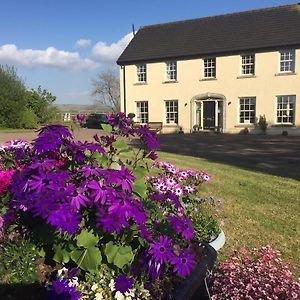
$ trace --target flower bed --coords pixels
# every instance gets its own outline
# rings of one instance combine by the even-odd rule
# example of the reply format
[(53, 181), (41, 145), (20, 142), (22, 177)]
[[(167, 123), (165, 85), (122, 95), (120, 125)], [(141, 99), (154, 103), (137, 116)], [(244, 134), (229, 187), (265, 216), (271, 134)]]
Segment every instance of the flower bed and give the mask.
[[(106, 132), (104, 136), (94, 136), (95, 143), (75, 141), (70, 131), (63, 126), (53, 125), (41, 129), (36, 139), (31, 144), (24, 141), (10, 142), (0, 148), (0, 235), (1, 239), (0, 248), (3, 254), (9, 248), (12, 253), (16, 252), (16, 257), (12, 257), (5, 270), (14, 264), (21, 276), (23, 267), (18, 259), (21, 245), (23, 250), (29, 248), (22, 255), (30, 260), (27, 277), (31, 274), (34, 279), (47, 288), (48, 297), (55, 299), (99, 299), (165, 299), (175, 297), (176, 286), (191, 274), (207, 254), (199, 249), (199, 240), (218, 235), (219, 231), (217, 224), (206, 207), (208, 202), (198, 196), (201, 184), (209, 181), (211, 177), (202, 171), (177, 169), (173, 164), (158, 161), (155, 151), (159, 145), (157, 136), (145, 126), (133, 126), (132, 121), (123, 114), (108, 116), (109, 125), (102, 125)], [(135, 150), (128, 147), (127, 142), (130, 137), (138, 137), (140, 141), (140, 148)], [(17, 274), (12, 278), (5, 278), (8, 283), (19, 280)], [(133, 151), (133, 157), (123, 156), (127, 151)], [(149, 176), (150, 172), (156, 176)]]

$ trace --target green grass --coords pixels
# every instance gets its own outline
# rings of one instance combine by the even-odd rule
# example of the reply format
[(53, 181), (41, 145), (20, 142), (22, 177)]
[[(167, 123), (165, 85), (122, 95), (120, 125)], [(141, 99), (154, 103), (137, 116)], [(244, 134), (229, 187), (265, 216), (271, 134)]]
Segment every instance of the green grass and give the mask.
[(222, 217), (225, 223), (224, 229), (226, 237), (226, 243), (221, 252), (220, 259), (224, 259), (232, 250), (238, 247), (258, 247), (269, 244), (276, 249), (280, 250), (285, 261), (290, 263), (297, 268), (296, 273), (300, 274), (300, 182), (295, 180), (252, 171), (244, 170), (234, 166), (216, 163), (203, 159), (160, 152), (159, 155), (160, 160), (175, 162), (178, 168), (188, 168), (201, 169), (214, 177), (211, 182), (203, 186), (203, 195), (212, 195), (224, 201)]
[(36, 130), (34, 129), (23, 129), (7, 128), (0, 128), (0, 133), (15, 133), (26, 132), (30, 132)]

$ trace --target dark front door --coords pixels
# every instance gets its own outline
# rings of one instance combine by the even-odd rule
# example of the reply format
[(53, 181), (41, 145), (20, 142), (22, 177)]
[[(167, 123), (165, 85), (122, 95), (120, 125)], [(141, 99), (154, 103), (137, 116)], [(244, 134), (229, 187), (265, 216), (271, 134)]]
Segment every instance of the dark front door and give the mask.
[(215, 101), (204, 101), (203, 104), (203, 123), (204, 129), (214, 129), (215, 127)]

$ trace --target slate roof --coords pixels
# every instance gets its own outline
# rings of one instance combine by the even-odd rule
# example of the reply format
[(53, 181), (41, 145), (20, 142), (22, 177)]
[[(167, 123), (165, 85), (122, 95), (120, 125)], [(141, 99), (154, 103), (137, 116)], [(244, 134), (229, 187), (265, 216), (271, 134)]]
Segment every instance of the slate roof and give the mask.
[(210, 17), (153, 25), (141, 27), (117, 61), (118, 65), (125, 65), (139, 62), (162, 61), (168, 59), (174, 59), (200, 57), (212, 55), (220, 55), (250, 51), (260, 51), (270, 49), (278, 49), (284, 47), (300, 45), (300, 3), (296, 4), (242, 12)]

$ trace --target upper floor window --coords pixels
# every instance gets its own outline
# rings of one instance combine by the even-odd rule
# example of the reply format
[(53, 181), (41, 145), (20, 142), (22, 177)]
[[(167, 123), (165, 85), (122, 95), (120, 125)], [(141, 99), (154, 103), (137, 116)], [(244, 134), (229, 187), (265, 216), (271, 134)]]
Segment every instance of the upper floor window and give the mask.
[(253, 54), (249, 55), (242, 55), (242, 65), (241, 74), (244, 75), (254, 75), (255, 73), (255, 55)]
[(294, 124), (295, 105), (296, 97), (295, 95), (285, 95), (283, 96), (278, 96), (277, 99), (277, 123), (286, 124)]
[(136, 101), (137, 109), (137, 122), (142, 123), (148, 123), (148, 101), (138, 101), (137, 103)]
[(256, 109), (256, 98), (254, 97), (247, 97), (243, 98), (240, 98), (240, 113), (239, 122), (242, 124), (253, 124), (255, 123)]
[(169, 101), (165, 101), (166, 109), (166, 123), (169, 124), (178, 124), (178, 100), (167, 100)]
[(137, 65), (137, 81), (140, 82), (146, 82), (147, 80), (146, 64), (139, 64), (141, 65)]
[(280, 72), (295, 72), (295, 50), (283, 50), (281, 51), (280, 52)]
[(166, 65), (166, 79), (169, 80), (175, 80), (173, 81), (177, 80), (177, 62), (175, 61), (170, 61), (172, 62), (167, 62)]
[(205, 58), (204, 61), (204, 78), (216, 78), (216, 58)]

